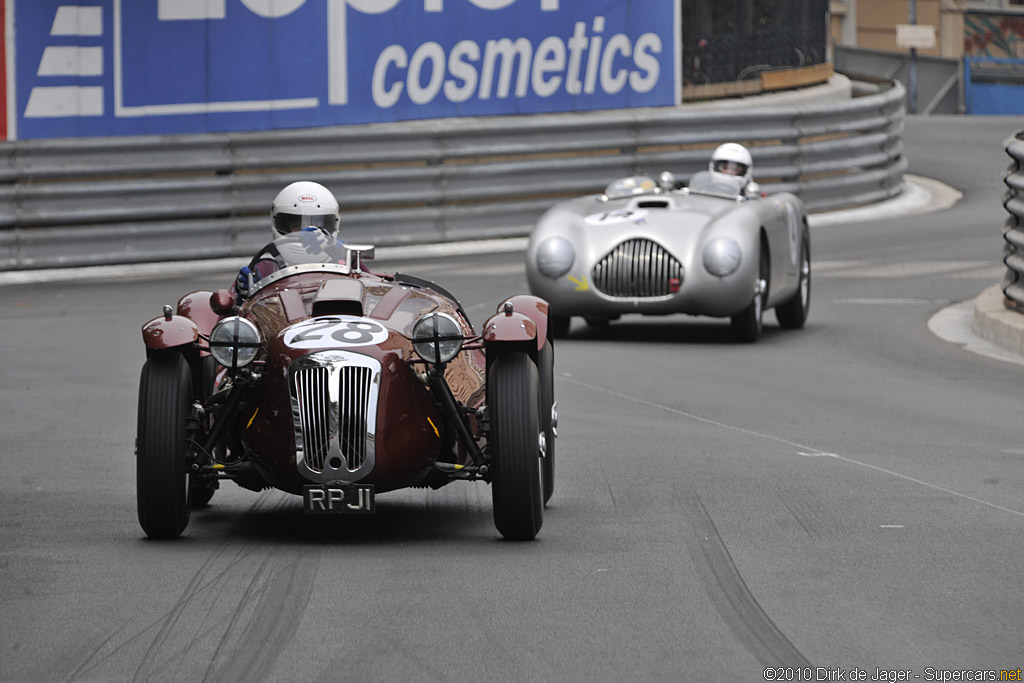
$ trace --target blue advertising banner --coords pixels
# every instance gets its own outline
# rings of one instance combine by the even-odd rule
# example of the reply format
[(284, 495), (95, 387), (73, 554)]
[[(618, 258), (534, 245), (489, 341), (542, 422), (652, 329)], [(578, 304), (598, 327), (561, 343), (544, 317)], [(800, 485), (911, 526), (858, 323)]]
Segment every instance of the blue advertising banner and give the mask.
[(677, 104), (680, 98), (679, 0), (243, 0), (78, 0), (8, 0), (13, 6), (15, 68), (10, 137), (37, 138), (273, 129), (475, 115), (556, 112)]

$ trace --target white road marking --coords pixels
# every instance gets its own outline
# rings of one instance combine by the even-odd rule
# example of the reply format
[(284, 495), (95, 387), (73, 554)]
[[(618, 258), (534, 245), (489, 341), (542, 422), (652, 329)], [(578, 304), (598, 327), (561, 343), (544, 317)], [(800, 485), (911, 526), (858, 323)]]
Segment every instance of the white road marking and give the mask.
[(575, 385), (603, 393), (638, 404), (658, 409), (662, 411), (721, 428), (794, 447), (798, 449), (797, 453), (806, 456), (828, 457), (902, 479), (922, 486), (1019, 516), (1024, 517), (1024, 511), (1009, 508), (935, 484), (875, 465), (832, 453), (828, 453), (784, 438), (724, 423), (684, 411), (578, 380), (568, 378), (563, 375), (563, 380)]
[(835, 304), (883, 305), (924, 305), (949, 304), (953, 302), (947, 299), (907, 298), (845, 298), (832, 300)]
[[(977, 270), (982, 267), (988, 267), (992, 266), (992, 261), (976, 261), (938, 260), (936, 261), (907, 261), (885, 264), (873, 264), (866, 262), (856, 265), (845, 265), (831, 269), (827, 268), (824, 273), (820, 272), (821, 268), (820, 264), (812, 264), (812, 274), (833, 278), (902, 278)], [(839, 263), (851, 264), (847, 261)]]

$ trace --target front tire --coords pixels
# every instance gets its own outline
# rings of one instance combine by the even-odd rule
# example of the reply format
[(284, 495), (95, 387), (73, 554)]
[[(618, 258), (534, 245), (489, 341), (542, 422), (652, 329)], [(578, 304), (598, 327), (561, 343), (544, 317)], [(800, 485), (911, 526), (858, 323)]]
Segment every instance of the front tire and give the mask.
[(554, 400), (554, 378), (553, 374), (554, 352), (551, 340), (546, 340), (538, 356), (538, 368), (540, 396), (539, 421), (540, 427), (545, 437), (545, 452), (543, 458), (543, 501), (546, 506), (554, 492), (555, 470), (556, 431), (557, 427), (556, 404)]
[(190, 517), (190, 483), (186, 464), (188, 423), (191, 411), (192, 392), (190, 368), (181, 354), (171, 353), (152, 355), (143, 366), (140, 382), (138, 425), (136, 446), (137, 470), (137, 502), (139, 523), (149, 538), (166, 539), (178, 537), (186, 527)]
[(809, 239), (805, 236), (801, 250), (800, 277), (796, 293), (789, 300), (775, 307), (776, 317), (781, 327), (787, 329), (801, 329), (804, 325), (809, 314), (811, 285), (811, 265)]
[(508, 540), (532, 540), (541, 529), (543, 518), (542, 466), (539, 449), (539, 385), (537, 368), (529, 356), (520, 352), (502, 354), (494, 363), (488, 374), (488, 402), (490, 425), (492, 488), (494, 522), (499, 533)]
[(734, 338), (741, 343), (752, 343), (757, 341), (762, 334), (764, 305), (767, 299), (768, 289), (768, 283), (767, 278), (770, 266), (768, 262), (769, 257), (766, 246), (762, 241), (759, 256), (759, 272), (758, 279), (755, 284), (755, 291), (749, 304), (739, 313), (731, 317), (731, 327)]

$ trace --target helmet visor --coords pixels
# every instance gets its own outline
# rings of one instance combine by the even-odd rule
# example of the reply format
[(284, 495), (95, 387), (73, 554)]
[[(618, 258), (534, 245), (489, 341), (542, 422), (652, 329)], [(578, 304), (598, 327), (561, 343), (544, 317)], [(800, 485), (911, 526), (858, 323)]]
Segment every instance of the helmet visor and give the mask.
[(714, 163), (714, 170), (718, 172), (730, 175), (741, 176), (745, 175), (748, 168), (746, 164), (731, 160), (716, 160)]
[(273, 219), (273, 226), (275, 231), (283, 235), (298, 231), (307, 226), (314, 226), (322, 229), (331, 234), (335, 234), (337, 227), (337, 217), (333, 214), (308, 214), (276, 213)]

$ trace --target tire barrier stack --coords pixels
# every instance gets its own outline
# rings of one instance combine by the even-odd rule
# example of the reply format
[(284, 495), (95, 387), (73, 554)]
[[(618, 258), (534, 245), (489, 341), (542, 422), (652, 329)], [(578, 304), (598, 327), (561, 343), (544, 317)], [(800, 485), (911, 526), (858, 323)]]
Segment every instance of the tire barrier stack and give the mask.
[(527, 235), (544, 210), (564, 198), (601, 191), (612, 179), (638, 173), (654, 176), (667, 169), (684, 178), (706, 167), (711, 148), (724, 141), (739, 141), (753, 148), (755, 178), (766, 192), (789, 191), (801, 196), (811, 212), (861, 205), (899, 195), (906, 167), (902, 142), (905, 90), (898, 82), (888, 82), (879, 93), (840, 102), (767, 108), (736, 102), (713, 108), (676, 107), (528, 116), (452, 119), (265, 132), (85, 139), (36, 140), (0, 143), (0, 270), (11, 270), (247, 256), (269, 239), (269, 205), (281, 186), (306, 178), (324, 184), (336, 194), (342, 209), (343, 239), (386, 246)]
[(1004, 147), (1011, 160), (1005, 174), (1004, 181), (1008, 188), (1003, 205), (1009, 214), (1003, 228), (1004, 246), (1004, 263), (1007, 267), (1001, 287), (1006, 298), (1007, 307), (1024, 311), (1024, 223), (1024, 170), (1021, 165), (1024, 160), (1024, 129), (1004, 141)]

